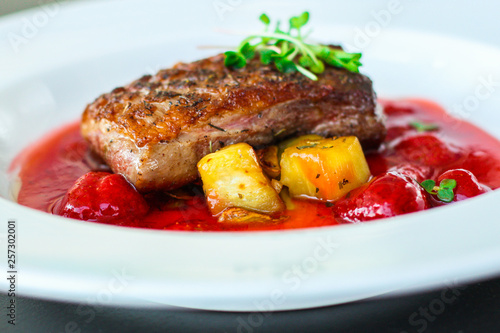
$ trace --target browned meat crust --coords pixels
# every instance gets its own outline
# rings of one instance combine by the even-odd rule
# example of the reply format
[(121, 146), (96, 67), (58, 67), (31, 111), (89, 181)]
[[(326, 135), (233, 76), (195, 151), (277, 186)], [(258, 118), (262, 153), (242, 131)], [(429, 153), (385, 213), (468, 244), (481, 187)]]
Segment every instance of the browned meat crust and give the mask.
[(197, 179), (196, 162), (206, 154), (223, 146), (243, 141), (255, 146), (266, 145), (290, 136), (311, 133), (328, 136), (343, 135), (357, 135), (365, 149), (378, 147), (385, 135), (384, 125), (376, 111), (376, 102), (370, 79), (363, 75), (328, 67), (316, 82), (298, 73), (282, 74), (272, 67), (261, 65), (257, 59), (251, 61), (244, 69), (234, 70), (226, 68), (223, 63), (223, 54), (191, 63), (178, 63), (173, 68), (162, 70), (153, 76), (145, 76), (127, 86), (114, 89), (111, 93), (102, 95), (85, 108), (82, 118), (82, 132), (93, 148), (108, 164), (114, 172), (121, 173), (141, 191), (176, 188)]

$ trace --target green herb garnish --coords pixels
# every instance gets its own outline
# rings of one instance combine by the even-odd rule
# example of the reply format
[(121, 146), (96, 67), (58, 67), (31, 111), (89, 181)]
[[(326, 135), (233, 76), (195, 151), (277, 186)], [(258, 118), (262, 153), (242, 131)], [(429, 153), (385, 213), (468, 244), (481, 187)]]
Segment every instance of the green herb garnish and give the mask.
[(210, 123), (208, 123), (209, 126), (217, 130), (224, 132), (226, 132), (226, 130), (217, 126), (214, 125)]
[(408, 124), (417, 130), (417, 132), (424, 132), (438, 130), (439, 128), (440, 127), (436, 124), (419, 122), (417, 121), (413, 121)]
[(295, 147), (299, 150), (305, 149), (308, 148), (314, 148), (319, 144), (317, 143), (313, 143), (313, 144), (301, 146), (299, 146)]
[(298, 71), (307, 77), (312, 80), (318, 80), (316, 74), (320, 74), (324, 72), (326, 64), (335, 67), (344, 68), (352, 72), (359, 72), (361, 53), (349, 53), (340, 49), (321, 44), (311, 43), (306, 43), (305, 39), (308, 34), (303, 35), (302, 29), (309, 20), (309, 13), (304, 11), (301, 15), (290, 18), (288, 31), (284, 31), (280, 30), (280, 21), (277, 22), (274, 30), (271, 30), (271, 19), (265, 14), (260, 15), (260, 20), (265, 26), (265, 30), (261, 33), (253, 34), (245, 38), (240, 44), (236, 51), (226, 51), (224, 64), (228, 67), (239, 68), (245, 67), (248, 60), (253, 59), (258, 52), (262, 64), (267, 65), (273, 63), (280, 72), (285, 73), (294, 72)]
[(429, 179), (422, 181), (421, 186), (429, 193), (435, 195), (442, 201), (448, 203), (452, 201), (454, 197), (453, 189), (455, 188), (457, 184), (455, 179), (444, 179), (440, 182), (439, 186), (436, 186), (436, 181)]

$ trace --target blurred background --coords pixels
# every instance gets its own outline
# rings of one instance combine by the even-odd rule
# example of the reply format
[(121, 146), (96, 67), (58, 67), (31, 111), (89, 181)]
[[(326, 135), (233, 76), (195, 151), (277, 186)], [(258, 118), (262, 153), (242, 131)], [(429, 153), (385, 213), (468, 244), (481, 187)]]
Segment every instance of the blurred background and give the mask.
[[(498, 1), (492, 0), (471, 1), (467, 0), (418, 0), (356, 0), (351, 2), (357, 5), (348, 5), (359, 12), (360, 22), (364, 24), (367, 19), (373, 19), (373, 13), (372, 9), (383, 8), (392, 2), (402, 5), (409, 9), (398, 15), (398, 19), (391, 23), (391, 27), (413, 29), (443, 33), (490, 43), (500, 44), (500, 34), (496, 33), (500, 26), (498, 22)], [(96, 1), (94, 0), (0, 0), (0, 16), (20, 11), (26, 9), (46, 4), (82, 1)], [(311, 7), (315, 5), (323, 5), (322, 0), (296, 1), (291, 1), (276, 0), (267, 2), (250, 0), (208, 0), (214, 9), (222, 3), (233, 4), (241, 9), (251, 8), (257, 1), (264, 8), (268, 5), (274, 4), (290, 7), (297, 3), (304, 3)], [(192, 8), (196, 8), (207, 1), (190, 0), (185, 2), (191, 4)], [(316, 12), (316, 16), (332, 14), (328, 12)], [(344, 6), (345, 2), (338, 0), (333, 0), (340, 6)], [(342, 21), (342, 16), (339, 18), (334, 16), (336, 21)], [(357, 21), (348, 23), (358, 25)]]
[[(36, 6), (43, 4), (49, 1), (39, 0), (2, 0), (0, 4), (0, 15), (3, 15), (11, 13)], [(66, 1), (72, 1), (70, 0), (59, 0), (59, 2)]]

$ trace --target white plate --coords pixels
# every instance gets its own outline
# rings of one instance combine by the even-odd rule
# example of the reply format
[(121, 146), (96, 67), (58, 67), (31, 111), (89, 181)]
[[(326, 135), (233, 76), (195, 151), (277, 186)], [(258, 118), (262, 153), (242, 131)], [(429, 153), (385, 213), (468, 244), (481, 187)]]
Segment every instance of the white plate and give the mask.
[[(213, 53), (196, 49), (197, 45), (216, 44), (234, 45), (239, 38), (215, 33), (213, 27), (246, 29), (255, 25), (264, 4), (242, 4), (237, 1), (194, 2), (191, 6), (161, 1), (90, 1), (64, 5), (53, 3), (49, 9), (39, 8), (4, 18), (0, 24), (0, 34), (9, 38), (2, 40), (0, 56), (0, 157), (0, 214), (4, 226), (8, 217), (18, 220), (18, 292), (24, 295), (93, 304), (106, 304), (143, 306), (168, 305), (217, 310), (286, 310), (335, 304), (393, 292), (403, 292), (481, 278), (500, 273), (500, 254), (498, 206), (500, 192), (496, 191), (455, 205), (372, 223), (290, 231), (243, 233), (193, 233), (129, 229), (60, 218), (20, 206), (10, 200), (6, 170), (12, 159), (20, 150), (52, 129), (77, 118), (86, 104), (98, 95), (144, 74), (170, 65), (179, 60), (193, 60)], [(451, 37), (388, 27), (371, 39), (368, 46), (357, 43), (352, 25), (332, 25), (319, 3), (309, 4), (316, 38), (325, 41), (338, 41), (364, 50), (364, 72), (372, 77), (380, 96), (419, 96), (432, 99), (454, 111), (454, 106), (478, 98), (475, 91), (482, 79), (500, 80), (500, 49)], [(499, 87), (494, 85), (492, 94), (461, 114), (500, 138)], [(280, 3), (273, 3), (271, 11), (285, 18), (303, 7), (301, 3), (278, 10)], [(222, 2), (234, 7), (219, 15), (214, 6)], [(342, 23), (357, 19), (355, 10), (346, 10)], [(1, 248), (5, 249), (6, 231), (3, 226)], [(20, 44), (8, 42), (17, 36), (24, 38)], [(7, 290), (7, 280), (0, 279), (1, 290)], [(6, 269), (6, 259), (1, 259), (1, 267)]]

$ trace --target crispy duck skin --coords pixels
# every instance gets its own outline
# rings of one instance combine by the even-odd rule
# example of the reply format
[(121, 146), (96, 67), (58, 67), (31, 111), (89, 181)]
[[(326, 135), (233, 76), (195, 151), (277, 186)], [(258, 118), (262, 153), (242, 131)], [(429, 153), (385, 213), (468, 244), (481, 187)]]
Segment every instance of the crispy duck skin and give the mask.
[(80, 130), (95, 152), (102, 157), (115, 173), (123, 174), (139, 191), (170, 190), (194, 181), (198, 176), (196, 164), (203, 156), (224, 146), (244, 141), (253, 146), (265, 146), (291, 136), (313, 133), (325, 136), (356, 135), (365, 149), (377, 148), (383, 140), (386, 132), (381, 115), (377, 110), (376, 98), (370, 79), (364, 75), (328, 66), (315, 82), (299, 73), (281, 73), (271, 66), (262, 65), (257, 58), (251, 61), (243, 69), (231, 69), (224, 66), (224, 55), (218, 55), (191, 63), (179, 63), (169, 69), (160, 70), (155, 76), (148, 75), (99, 97), (85, 109)]

